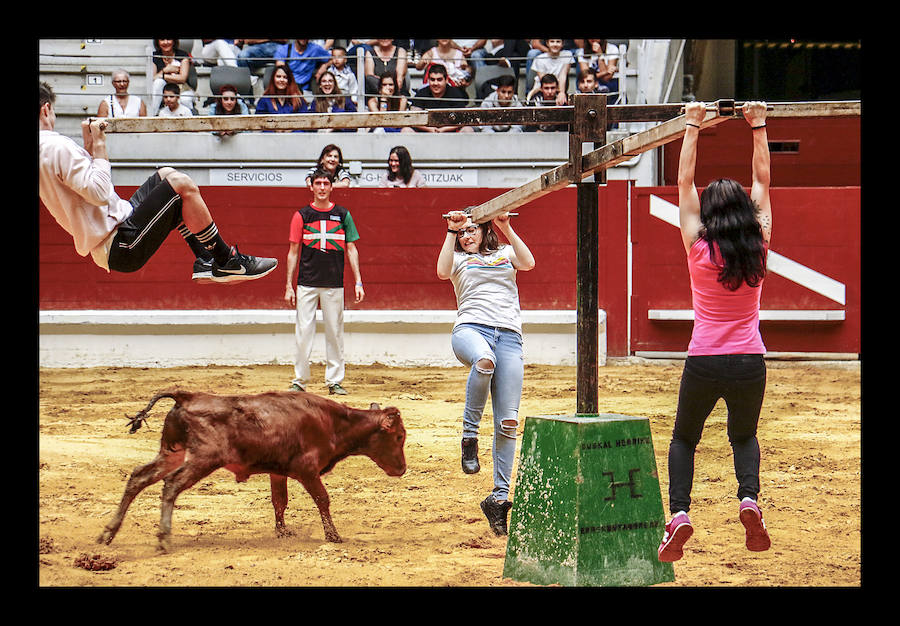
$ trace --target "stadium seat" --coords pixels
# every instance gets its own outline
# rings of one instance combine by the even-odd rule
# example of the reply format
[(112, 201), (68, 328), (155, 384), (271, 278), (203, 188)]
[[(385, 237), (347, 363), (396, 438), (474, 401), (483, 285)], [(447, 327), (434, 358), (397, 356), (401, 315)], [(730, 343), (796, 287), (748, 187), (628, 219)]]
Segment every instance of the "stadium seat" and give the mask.
[(214, 95), (218, 95), (221, 87), (229, 84), (235, 87), (241, 96), (253, 96), (251, 81), (251, 76), (249, 68), (236, 66), (215, 66), (210, 69), (209, 82), (210, 92)]
[(508, 75), (518, 79), (515, 73), (511, 68), (499, 65), (487, 65), (480, 67), (476, 73), (474, 82), (476, 97), (481, 101), (491, 93), (492, 86), (496, 84), (496, 80), (501, 76)]

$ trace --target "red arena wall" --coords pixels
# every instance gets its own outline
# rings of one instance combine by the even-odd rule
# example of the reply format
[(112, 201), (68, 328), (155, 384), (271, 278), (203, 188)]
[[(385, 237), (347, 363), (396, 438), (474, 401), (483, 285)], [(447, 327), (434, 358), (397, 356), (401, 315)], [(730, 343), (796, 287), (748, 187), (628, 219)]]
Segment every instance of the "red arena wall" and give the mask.
[[(192, 310), (288, 308), (283, 300), (288, 228), (293, 210), (312, 199), (307, 189), (256, 187), (205, 187), (201, 190), (225, 239), (246, 253), (279, 258), (279, 268), (265, 279), (234, 285), (199, 285), (191, 283), (192, 254), (175, 231), (143, 269), (133, 274), (107, 273), (76, 253), (69, 237), (42, 206), (39, 217), (39, 310)], [(637, 188), (624, 181), (610, 181), (599, 193), (599, 301), (607, 316), (607, 355), (620, 356), (640, 351), (686, 351), (692, 322), (648, 319), (648, 310), (690, 310), (690, 289), (685, 259), (677, 228), (650, 214), (651, 196), (656, 207), (677, 202), (677, 192), (673, 187)], [(772, 189), (775, 230), (771, 250), (846, 287), (843, 305), (782, 276), (769, 273), (763, 292), (762, 309), (843, 311), (843, 321), (763, 321), (761, 328), (769, 351), (858, 353), (860, 348), (860, 187)], [(347, 307), (374, 310), (444, 310), (456, 308), (452, 286), (434, 275), (437, 255), (445, 234), (444, 212), (487, 201), (506, 190), (482, 188), (374, 189), (336, 189), (332, 200), (349, 208), (361, 236), (358, 245), (367, 298), (356, 306), (348, 289)], [(575, 310), (576, 244), (576, 188), (569, 187), (535, 200), (522, 208), (513, 223), (536, 255), (537, 268), (519, 276), (520, 301), (524, 310)], [(632, 295), (629, 303), (629, 216), (631, 221), (632, 267)], [(119, 187), (116, 191), (127, 198), (136, 187)], [(353, 287), (349, 267), (345, 284)]]

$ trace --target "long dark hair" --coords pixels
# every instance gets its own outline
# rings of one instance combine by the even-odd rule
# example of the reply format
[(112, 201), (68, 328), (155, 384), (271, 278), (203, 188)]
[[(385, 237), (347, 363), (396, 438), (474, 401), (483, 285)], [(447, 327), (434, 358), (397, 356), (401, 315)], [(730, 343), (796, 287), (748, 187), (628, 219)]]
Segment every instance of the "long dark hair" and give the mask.
[(336, 170), (342, 169), (344, 165), (342, 152), (339, 146), (332, 144), (328, 144), (323, 148), (317, 161), (317, 167), (321, 167), (324, 169), (323, 161), (326, 154), (332, 151), (337, 151), (339, 160)]
[(225, 110), (221, 97), (216, 99), (214, 103), (214, 108), (213, 110), (215, 115), (240, 115), (241, 113), (237, 89), (233, 85), (228, 84), (223, 86), (219, 90), (219, 96), (223, 96), (226, 91), (229, 91), (235, 93), (235, 106), (231, 113)]
[[(294, 112), (297, 112), (305, 102), (300, 89), (296, 82), (293, 72), (287, 64), (275, 66), (270, 78), (269, 82), (264, 91), (262, 97), (271, 96), (273, 99), (281, 97), (291, 101), (291, 105)], [(288, 78), (288, 83), (285, 89), (285, 94), (277, 94), (274, 81), (275, 73), (279, 70), (283, 70)]]
[(389, 154), (396, 154), (399, 161), (399, 168), (397, 176), (390, 169), (388, 165), (388, 179), (392, 181), (398, 177), (402, 178), (405, 184), (409, 184), (414, 171), (411, 156), (408, 150), (405, 146), (396, 146), (390, 150)]
[[(394, 111), (399, 111), (401, 100), (400, 87), (396, 73), (393, 71), (386, 71), (379, 76), (377, 93), (376, 96), (378, 98), (379, 104), (382, 99), (386, 99), (387, 103), (387, 110)], [(381, 88), (386, 78), (390, 78), (393, 82), (394, 86), (394, 95), (389, 97), (381, 94)]]
[[(342, 107), (345, 111), (347, 108), (347, 96), (343, 94), (337, 82), (335, 75), (330, 71), (326, 71), (319, 77), (314, 86), (314, 99), (316, 112), (321, 113), (327, 113), (331, 104)], [(321, 90), (321, 80), (326, 74), (331, 76), (334, 84), (334, 90), (331, 94), (326, 96)]]
[(700, 198), (701, 237), (708, 242), (710, 260), (721, 269), (717, 280), (731, 291), (737, 290), (744, 282), (751, 287), (758, 287), (766, 274), (766, 253), (765, 244), (757, 217), (758, 208), (738, 182), (730, 179), (718, 179), (710, 183), (703, 191)]

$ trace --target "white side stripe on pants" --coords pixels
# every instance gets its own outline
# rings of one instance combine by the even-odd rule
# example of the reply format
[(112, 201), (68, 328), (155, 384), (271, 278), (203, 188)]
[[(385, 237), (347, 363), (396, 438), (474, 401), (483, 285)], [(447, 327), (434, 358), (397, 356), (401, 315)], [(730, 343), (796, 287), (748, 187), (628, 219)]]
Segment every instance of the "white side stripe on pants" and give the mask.
[(175, 201), (180, 199), (180, 195), (176, 195), (153, 217), (147, 225), (129, 245), (123, 242), (119, 242), (119, 247), (124, 248), (132, 248), (138, 245), (144, 236), (162, 217)]

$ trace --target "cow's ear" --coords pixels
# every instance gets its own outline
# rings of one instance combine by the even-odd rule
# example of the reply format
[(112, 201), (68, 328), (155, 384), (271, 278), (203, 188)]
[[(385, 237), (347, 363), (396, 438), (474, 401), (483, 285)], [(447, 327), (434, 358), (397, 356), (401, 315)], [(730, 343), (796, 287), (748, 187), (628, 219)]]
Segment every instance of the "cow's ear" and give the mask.
[(380, 410), (380, 407), (378, 403), (373, 402), (373, 403), (370, 404), (370, 410)]
[(394, 431), (400, 418), (400, 414), (398, 410), (394, 408), (388, 408), (385, 412), (381, 419), (380, 426), (381, 429), (389, 432)]

